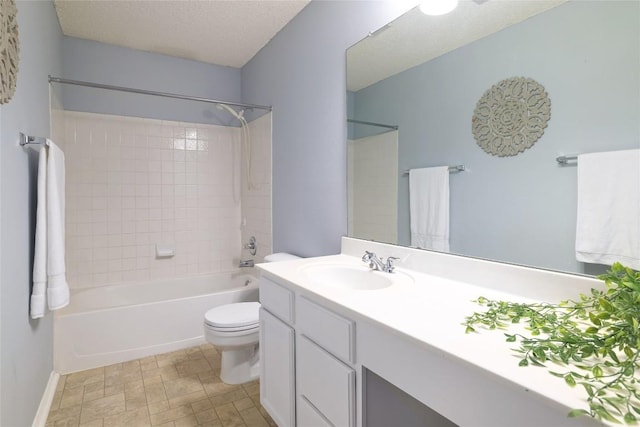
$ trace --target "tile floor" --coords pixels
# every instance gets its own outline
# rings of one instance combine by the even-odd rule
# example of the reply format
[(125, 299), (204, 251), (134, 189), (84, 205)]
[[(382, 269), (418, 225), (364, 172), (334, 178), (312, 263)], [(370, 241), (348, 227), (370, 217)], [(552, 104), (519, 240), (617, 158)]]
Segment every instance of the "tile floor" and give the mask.
[(205, 344), (200, 346), (132, 361), (61, 376), (47, 421), (46, 427), (70, 426), (103, 427), (119, 426), (126, 427), (149, 426), (177, 427), (188, 426), (234, 427), (276, 427), (274, 423), (259, 402), (259, 381), (233, 386), (224, 384), (219, 378), (220, 354), (213, 346)]

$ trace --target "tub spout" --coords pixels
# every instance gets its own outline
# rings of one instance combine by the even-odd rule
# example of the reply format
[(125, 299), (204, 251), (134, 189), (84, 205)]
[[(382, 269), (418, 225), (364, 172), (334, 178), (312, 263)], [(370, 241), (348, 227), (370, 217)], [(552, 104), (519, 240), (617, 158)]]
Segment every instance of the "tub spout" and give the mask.
[(241, 260), (239, 264), (240, 269), (241, 268), (248, 267), (254, 267), (254, 260), (252, 259), (248, 260)]

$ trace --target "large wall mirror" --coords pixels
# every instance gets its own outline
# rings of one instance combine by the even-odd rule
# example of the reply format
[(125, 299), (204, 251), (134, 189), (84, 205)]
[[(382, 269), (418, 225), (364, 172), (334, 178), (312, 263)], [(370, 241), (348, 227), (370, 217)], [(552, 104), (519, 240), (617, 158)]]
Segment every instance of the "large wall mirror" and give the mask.
[[(460, 254), (575, 273), (598, 274), (607, 267), (579, 263), (575, 258), (577, 179), (575, 162), (562, 166), (556, 160), (557, 156), (635, 148), (640, 147), (640, 1), (536, 1), (461, 0), (458, 8), (446, 16), (425, 16), (416, 7), (347, 50), (348, 127), (349, 131), (349, 236), (406, 246), (410, 245), (409, 180), (404, 171), (420, 167), (465, 165), (466, 171), (450, 174), (450, 252)], [(551, 117), (542, 137), (530, 148), (515, 156), (499, 157), (486, 154), (475, 141), (470, 125), (477, 101), (493, 84), (510, 77), (529, 77), (544, 86), (551, 101)], [(638, 183), (629, 183), (630, 191), (638, 191)]]

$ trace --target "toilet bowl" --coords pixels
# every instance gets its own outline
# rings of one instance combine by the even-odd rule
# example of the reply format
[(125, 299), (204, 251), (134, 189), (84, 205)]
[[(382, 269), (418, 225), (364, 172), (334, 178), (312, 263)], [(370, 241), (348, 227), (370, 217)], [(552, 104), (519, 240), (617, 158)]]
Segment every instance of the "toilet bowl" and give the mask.
[(228, 384), (239, 384), (255, 380), (259, 375), (259, 355), (258, 351), (259, 331), (259, 325), (258, 314), (260, 306), (259, 302), (245, 302), (224, 305), (210, 309), (205, 313), (204, 332), (206, 340), (217, 348), (221, 353), (221, 368), (220, 377), (222, 381)]
[[(259, 378), (259, 314), (260, 302), (243, 302), (224, 305), (213, 308), (205, 313), (204, 324), (204, 334), (206, 341), (215, 346), (221, 353), (221, 366), (220, 377), (223, 382), (229, 384), (241, 384)], [(297, 256), (284, 253), (278, 253), (265, 256), (265, 262), (272, 262), (299, 259)]]

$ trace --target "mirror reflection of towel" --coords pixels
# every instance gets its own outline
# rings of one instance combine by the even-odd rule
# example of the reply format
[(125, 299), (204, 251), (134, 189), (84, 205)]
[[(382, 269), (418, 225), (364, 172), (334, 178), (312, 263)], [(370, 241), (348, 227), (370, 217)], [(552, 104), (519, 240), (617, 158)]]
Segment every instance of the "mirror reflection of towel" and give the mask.
[(576, 257), (577, 261), (610, 265), (617, 261), (636, 270), (640, 270), (640, 149), (578, 155), (578, 188), (576, 243)]
[(449, 252), (449, 170), (447, 166), (429, 168), (411, 169), (409, 173), (410, 195), (410, 210), (411, 246), (426, 249)]

